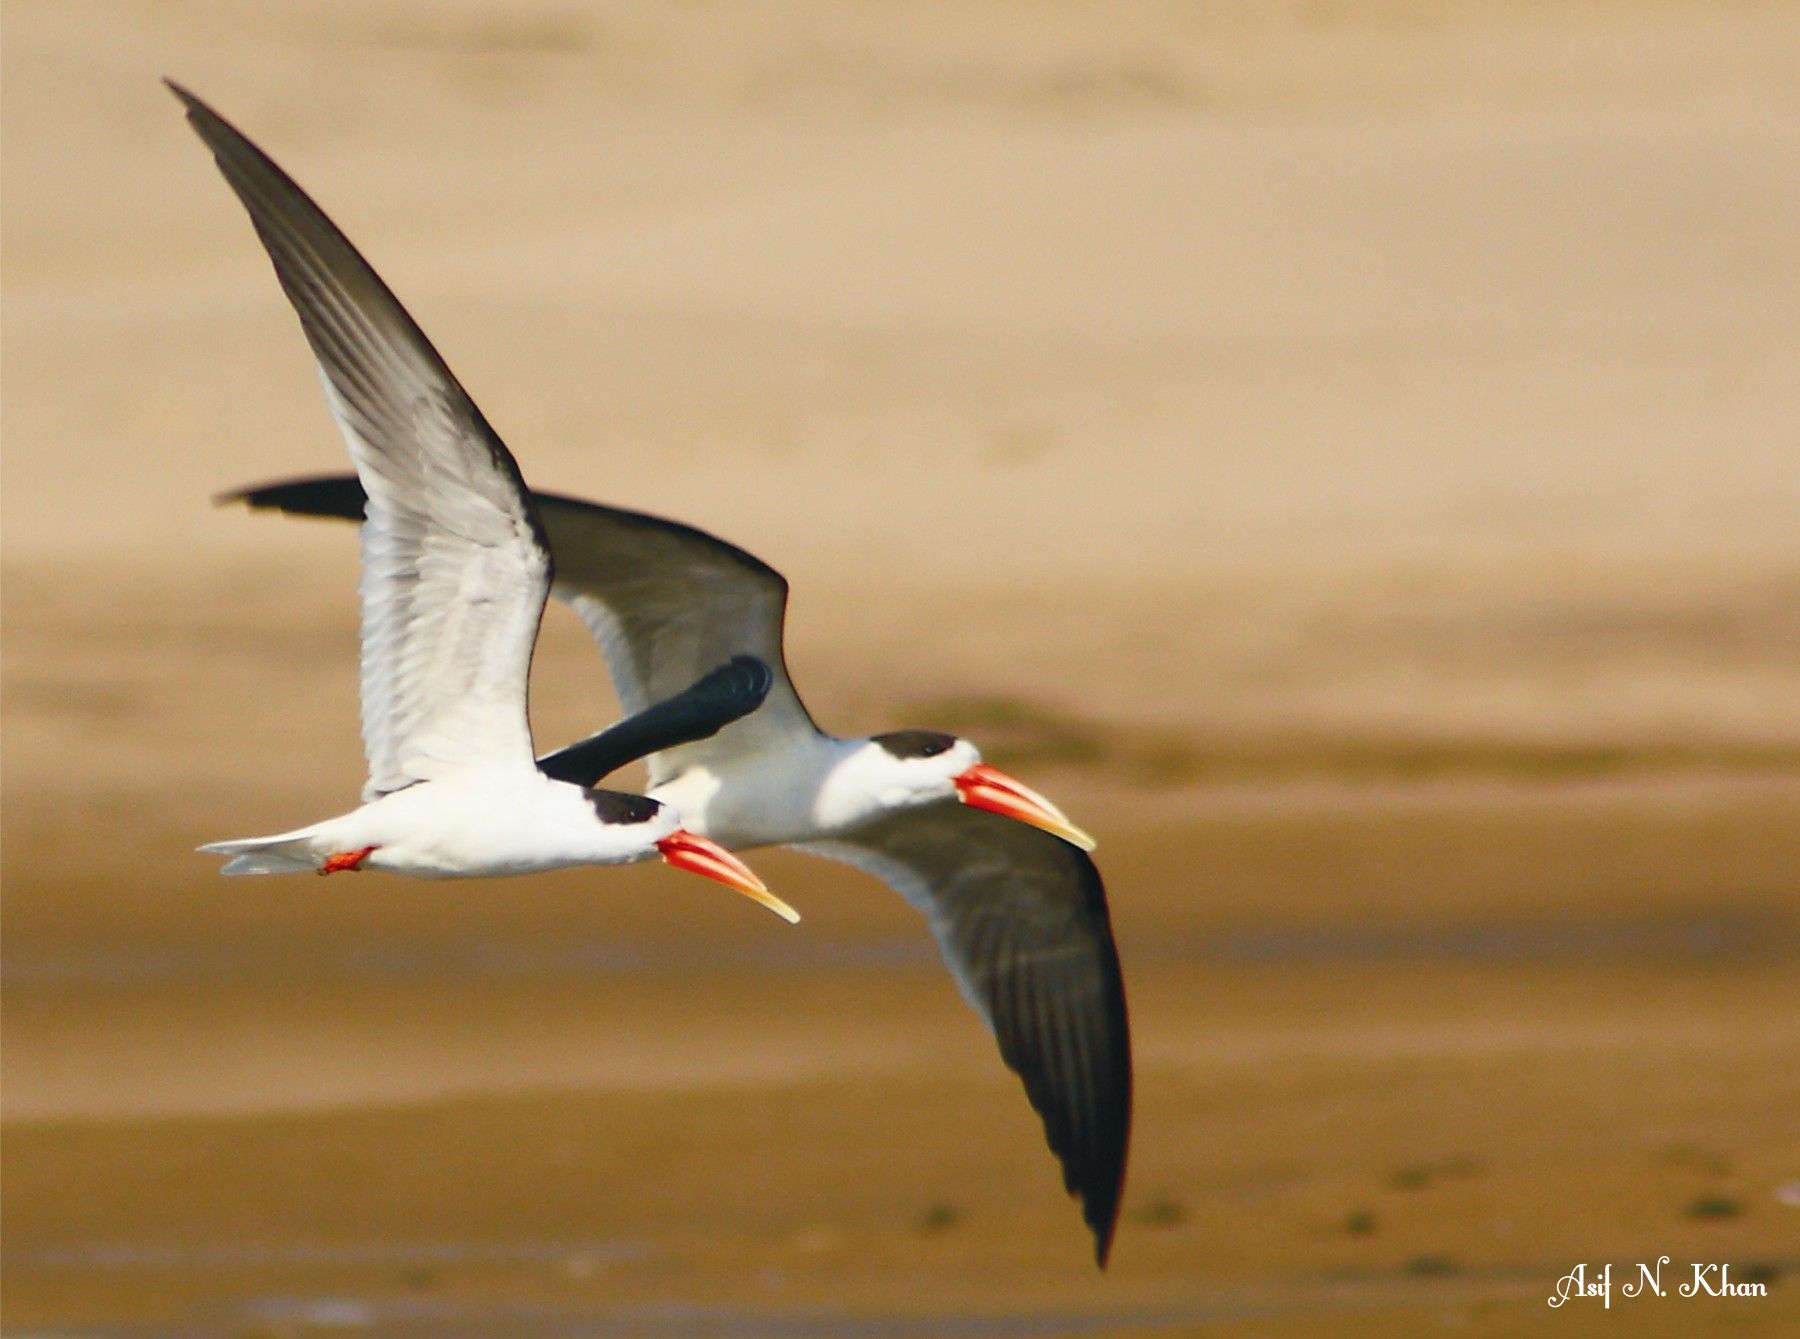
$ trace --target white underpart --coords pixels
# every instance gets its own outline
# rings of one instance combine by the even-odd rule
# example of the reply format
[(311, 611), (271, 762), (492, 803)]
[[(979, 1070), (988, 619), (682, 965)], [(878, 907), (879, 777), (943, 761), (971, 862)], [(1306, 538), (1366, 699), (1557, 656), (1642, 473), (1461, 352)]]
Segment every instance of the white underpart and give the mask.
[(533, 773), (463, 773), (444, 781), (426, 782), (391, 793), (339, 817), (273, 837), (215, 844), (203, 849), (235, 857), (224, 873), (292, 872), (320, 868), (329, 857), (375, 848), (359, 867), (427, 878), (515, 875), (576, 866), (628, 863), (655, 853), (655, 843), (676, 830), (680, 819), (669, 806), (639, 824), (603, 824), (580, 788)]

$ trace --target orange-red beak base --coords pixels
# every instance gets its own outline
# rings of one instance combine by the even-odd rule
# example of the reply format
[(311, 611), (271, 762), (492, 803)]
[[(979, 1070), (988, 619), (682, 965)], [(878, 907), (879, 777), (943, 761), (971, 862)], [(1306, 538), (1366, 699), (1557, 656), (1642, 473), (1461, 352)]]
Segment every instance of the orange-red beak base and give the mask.
[(963, 803), (1032, 825), (1055, 835), (1085, 851), (1094, 849), (1096, 844), (1092, 837), (1072, 824), (1065, 814), (1046, 798), (1007, 774), (986, 764), (975, 764), (955, 778), (955, 785)]
[(728, 849), (681, 828), (657, 843), (662, 859), (672, 866), (719, 882), (759, 903), (792, 924), (800, 919), (798, 912), (771, 893), (759, 878)]

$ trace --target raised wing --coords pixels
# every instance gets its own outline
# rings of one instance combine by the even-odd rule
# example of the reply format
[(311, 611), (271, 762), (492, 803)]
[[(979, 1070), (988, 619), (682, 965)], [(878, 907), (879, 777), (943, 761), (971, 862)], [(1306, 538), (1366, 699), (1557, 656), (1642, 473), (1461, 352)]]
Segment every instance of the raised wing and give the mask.
[[(740, 757), (776, 747), (793, 732), (817, 730), (786, 674), (782, 640), (788, 584), (780, 574), (749, 553), (700, 530), (670, 520), (551, 493), (532, 494), (555, 559), (554, 595), (572, 605), (600, 644), (626, 714), (634, 714), (681, 692), (712, 667), (739, 654), (756, 657), (770, 667), (774, 680), (762, 708), (719, 731), (713, 740), (666, 751), (651, 759), (651, 784), (660, 784), (716, 746)], [(348, 476), (324, 476), (258, 486), (227, 495), (263, 509), (355, 519), (363, 515), (360, 485)]]
[(348, 240), (299, 187), (258, 148), (193, 95), (170, 83), (229, 183), (248, 211), (317, 360), (328, 401), (368, 498), (363, 540), (361, 672), (363, 731), (370, 769), (365, 799), (468, 766), (533, 765), (526, 704), (529, 664), (552, 574), (549, 551), (514, 459), (404, 308)]
[(993, 1030), (1006, 1064), (1020, 1075), (1032, 1105), (1043, 1119), (1048, 1143), (1061, 1162), (1066, 1190), (1080, 1197), (1085, 1220), (1094, 1234), (1097, 1260), (1104, 1266), (1116, 1223), (1127, 1159), (1132, 1107), (1132, 1061), (1126, 1000), (1102, 880), (1089, 856), (1050, 834), (990, 813), (952, 803), (897, 812), (857, 830), (851, 837), (795, 848), (853, 864), (883, 879), (924, 914), (963, 992)]
[(710, 673), (679, 694), (620, 721), (593, 736), (538, 760), (539, 769), (554, 779), (591, 788), (622, 766), (660, 751), (711, 737), (725, 726), (756, 709), (766, 697), (774, 678), (767, 664), (751, 656), (739, 656)]
[(717, 750), (736, 759), (781, 748), (794, 732), (817, 733), (787, 674), (783, 650), (783, 628), (788, 590), (786, 579), (751, 554), (696, 528), (666, 519), (545, 493), (538, 501), (559, 567), (555, 594), (569, 601), (601, 646), (625, 711), (632, 714), (681, 690), (708, 667), (736, 654), (752, 655), (770, 666), (775, 678), (763, 707), (708, 739), (651, 758), (651, 785), (658, 785)]

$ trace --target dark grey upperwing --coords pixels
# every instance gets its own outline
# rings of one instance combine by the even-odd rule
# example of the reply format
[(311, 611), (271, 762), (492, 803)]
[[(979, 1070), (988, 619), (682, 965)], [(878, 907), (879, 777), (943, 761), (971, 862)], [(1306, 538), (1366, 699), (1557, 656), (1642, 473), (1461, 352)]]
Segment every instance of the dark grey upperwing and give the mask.
[(367, 498), (360, 480), (354, 475), (338, 474), (298, 478), (238, 489), (219, 494), (214, 500), (221, 504), (240, 501), (252, 508), (275, 510), (294, 515), (337, 518), (359, 522), (363, 520)]
[(766, 698), (774, 676), (767, 664), (752, 656), (737, 656), (675, 696), (624, 719), (585, 740), (538, 759), (538, 768), (553, 779), (590, 787), (624, 765), (660, 751), (711, 737), (725, 726), (756, 709)]
[[(680, 693), (711, 668), (738, 655), (753, 655), (769, 666), (775, 678), (762, 708), (718, 732), (718, 746), (740, 758), (780, 746), (792, 732), (817, 730), (788, 679), (783, 652), (783, 627), (788, 589), (784, 577), (752, 555), (699, 529), (662, 518), (551, 493), (532, 493), (554, 557), (553, 595), (574, 607), (601, 646), (625, 713), (635, 713)], [(292, 513), (357, 519), (362, 516), (360, 492), (355, 479), (342, 476), (305, 478), (237, 490), (224, 498)], [(652, 785), (673, 776), (712, 745), (701, 742), (651, 758)]]
[(1089, 855), (1060, 839), (1022, 823), (961, 805), (947, 804), (896, 812), (836, 841), (801, 844), (798, 849), (854, 864), (886, 881), (923, 913), (965, 996), (991, 1026), (1006, 1064), (1019, 1074), (1063, 1170), (1065, 1188), (1081, 1200), (1085, 1220), (1094, 1234), (1097, 1261), (1105, 1265), (1118, 1215), (1127, 1158), (1132, 1110), (1132, 1063), (1127, 1006), (1102, 880)]

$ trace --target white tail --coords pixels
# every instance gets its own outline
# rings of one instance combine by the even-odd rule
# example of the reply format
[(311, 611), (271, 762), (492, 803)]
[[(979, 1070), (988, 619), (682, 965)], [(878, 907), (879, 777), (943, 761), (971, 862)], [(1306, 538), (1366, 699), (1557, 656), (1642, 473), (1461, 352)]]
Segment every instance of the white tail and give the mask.
[(311, 828), (270, 837), (221, 842), (204, 845), (197, 849), (203, 852), (233, 857), (220, 872), (226, 875), (297, 873), (317, 870), (320, 866)]

